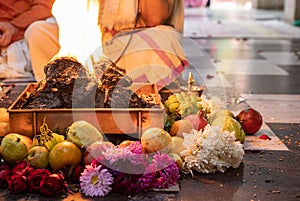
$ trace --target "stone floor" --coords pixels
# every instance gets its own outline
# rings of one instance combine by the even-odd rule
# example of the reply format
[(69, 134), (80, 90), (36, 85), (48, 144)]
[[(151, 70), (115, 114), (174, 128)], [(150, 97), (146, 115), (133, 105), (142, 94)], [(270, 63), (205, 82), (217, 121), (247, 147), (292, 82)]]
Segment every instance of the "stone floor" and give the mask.
[[(276, 149), (270, 145), (264, 149), (252, 149), (246, 150), (243, 163), (236, 169), (230, 169), (224, 173), (206, 174), (182, 175), (178, 185), (179, 191), (153, 192), (131, 196), (113, 194), (103, 198), (92, 199), (84, 197), (80, 194), (73, 194), (65, 198), (58, 198), (50, 199), (32, 194), (13, 195), (4, 190), (0, 190), (0, 200), (136, 200), (166, 200), (197, 201), (201, 200), (212, 201), (224, 200), (243, 201), (295, 201), (300, 200), (300, 89), (300, 61), (293, 52), (300, 47), (300, 40), (296, 39), (256, 38), (191, 38), (184, 37), (183, 42), (191, 66), (184, 72), (183, 77), (187, 78), (189, 72), (192, 72), (197, 83), (205, 87), (204, 93), (209, 96), (220, 96), (226, 101), (228, 108), (237, 111), (248, 106), (255, 108), (262, 113), (266, 125), (283, 144), (286, 149)], [(0, 102), (0, 106), (7, 107), (15, 100), (20, 92), (24, 89), (26, 82), (17, 83), (15, 79), (15, 86), (7, 98)], [(211, 11), (207, 9), (204, 15), (193, 15), (200, 20), (204, 17), (208, 20), (218, 18), (219, 16), (232, 19), (232, 12), (222, 12), (222, 16), (216, 11)], [(254, 10), (251, 16), (248, 11), (244, 16), (240, 11), (237, 20), (253, 18), (262, 19), (266, 13)], [(267, 12), (268, 17), (275, 16), (277, 20), (281, 15), (277, 12)], [(236, 100), (244, 100), (238, 104)]]

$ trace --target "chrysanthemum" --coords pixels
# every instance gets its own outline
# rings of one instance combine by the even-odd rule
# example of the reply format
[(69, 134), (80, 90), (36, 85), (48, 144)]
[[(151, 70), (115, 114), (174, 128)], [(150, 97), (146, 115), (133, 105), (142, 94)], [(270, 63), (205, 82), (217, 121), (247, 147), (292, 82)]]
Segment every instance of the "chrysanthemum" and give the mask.
[(168, 188), (176, 184), (180, 176), (179, 170), (178, 167), (175, 162), (168, 154), (160, 153), (156, 153), (153, 157), (152, 163), (147, 167), (146, 172), (141, 180), (141, 183), (142, 189), (147, 190), (153, 188)]
[(121, 172), (132, 174), (139, 174), (144, 173), (145, 167), (145, 163), (146, 161), (143, 154), (137, 154), (133, 153), (130, 149), (126, 148), (122, 148), (114, 147), (115, 148), (110, 148), (103, 152), (103, 155), (106, 161), (108, 161), (104, 164), (111, 169)]
[(81, 174), (80, 179), (80, 186), (83, 193), (87, 196), (95, 197), (100, 196), (104, 196), (108, 194), (112, 189), (111, 186), (113, 182), (113, 178), (110, 172), (106, 169), (102, 168), (102, 166), (101, 165), (97, 166), (87, 165), (83, 173)]

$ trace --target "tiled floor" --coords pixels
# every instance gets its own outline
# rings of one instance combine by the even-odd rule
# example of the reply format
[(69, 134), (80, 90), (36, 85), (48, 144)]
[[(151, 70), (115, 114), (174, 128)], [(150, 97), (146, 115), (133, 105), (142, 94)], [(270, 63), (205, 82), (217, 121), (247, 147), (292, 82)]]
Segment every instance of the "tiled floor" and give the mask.
[[(300, 40), (285, 38), (259, 38), (250, 36), (242, 39), (235, 37), (217, 38), (193, 37), (193, 40), (185, 36), (183, 43), (191, 65), (183, 74), (183, 78), (187, 78), (189, 72), (192, 72), (197, 83), (205, 87), (204, 93), (209, 96), (218, 96), (223, 97), (229, 108), (235, 111), (250, 106), (260, 111), (263, 116), (264, 124), (261, 132), (270, 136), (274, 140), (266, 142), (259, 139), (255, 136), (248, 137), (246, 144), (247, 148), (243, 163), (236, 169), (231, 169), (224, 173), (208, 174), (182, 175), (179, 184), (179, 192), (154, 192), (133, 196), (122, 196), (114, 194), (103, 199), (99, 198), (95, 200), (168, 200), (197, 201), (201, 200), (212, 201), (224, 200), (243, 201), (257, 200), (266, 201), (295, 201), (300, 200), (300, 95), (300, 61), (293, 52), (296, 48), (300, 49)], [(191, 27), (195, 21), (205, 20), (209, 27), (209, 22), (221, 19), (237, 20), (242, 24), (242, 20), (282, 20), (282, 12), (255, 10), (250, 11), (236, 10), (237, 11), (203, 9), (199, 13), (195, 8), (187, 11), (186, 30)], [(28, 199), (35, 200), (45, 199), (32, 195), (28, 196), (20, 195), (14, 196), (1, 191), (1, 200), (24, 200)], [(75, 193), (64, 200), (90, 200)], [(13, 90), (10, 98), (15, 99), (18, 94)], [(17, 85), (16, 90), (20, 92), (25, 85)], [(244, 102), (237, 104), (236, 101), (240, 98), (245, 98)], [(1, 104), (8, 105), (12, 103), (7, 100)]]
[[(237, 31), (231, 28), (227, 29), (233, 37), (226, 35), (213, 35), (214, 31), (206, 38), (194, 29), (195, 23), (201, 24), (203, 21), (207, 27), (210, 22), (214, 23), (221, 19), (221, 23), (225, 20), (237, 20), (239, 24), (247, 22), (255, 23), (258, 18), (260, 22), (265, 19), (272, 20), (282, 20), (282, 15), (277, 12), (257, 10), (242, 12), (210, 10), (201, 8), (196, 13), (196, 9), (187, 10), (188, 16), (185, 27), (189, 29), (188, 36), (194, 30), (193, 40), (199, 45), (191, 58), (193, 69), (186, 69), (193, 72), (199, 83), (207, 87), (206, 93), (213, 95), (225, 95), (229, 108), (238, 110), (242, 108), (250, 106), (260, 111), (263, 116), (265, 124), (257, 136), (248, 136), (245, 144), (246, 154), (244, 164), (240, 173), (233, 170), (224, 175), (197, 175), (194, 180), (182, 181), (183, 190), (181, 196), (187, 200), (267, 200), (300, 200), (299, 192), (300, 188), (299, 160), (300, 152), (300, 80), (300, 60), (293, 52), (300, 47), (299, 40), (292, 37), (273, 37), (269, 38), (265, 37), (260, 38), (254, 35), (245, 38), (238, 36), (234, 38), (233, 34)], [(269, 141), (258, 140), (259, 134), (267, 134), (273, 139)], [(236, 100), (241, 97), (245, 99), (244, 103), (236, 104), (231, 100)], [(260, 32), (264, 36), (266, 30), (254, 30)], [(300, 31), (300, 28), (293, 27), (293, 30)], [(195, 52), (200, 52), (198, 58)], [(191, 193), (194, 196), (186, 196)], [(188, 20), (192, 19), (191, 25)], [(279, 159), (284, 156), (284, 160)]]

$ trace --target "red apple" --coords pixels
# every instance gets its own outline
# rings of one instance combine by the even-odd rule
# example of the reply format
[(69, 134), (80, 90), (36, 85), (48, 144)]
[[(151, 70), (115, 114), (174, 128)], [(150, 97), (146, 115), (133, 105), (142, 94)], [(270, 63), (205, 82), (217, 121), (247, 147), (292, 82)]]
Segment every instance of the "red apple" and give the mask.
[(205, 127), (208, 123), (209, 122), (205, 119), (203, 111), (202, 110), (200, 111), (196, 114), (191, 114), (185, 117), (184, 120), (187, 120), (191, 122), (194, 127), (194, 129), (199, 130), (201, 130), (205, 128)]
[(102, 160), (103, 157), (102, 152), (106, 151), (109, 147), (110, 148), (114, 147), (114, 144), (110, 142), (102, 141), (95, 141), (95, 142), (91, 144), (88, 146), (87, 147), (84, 153), (84, 163), (86, 164), (90, 164), (94, 159), (98, 160)]
[(248, 108), (241, 111), (240, 112), (236, 117), (236, 118), (240, 123), (242, 127), (246, 134), (255, 134), (261, 128), (262, 124), (263, 121), (262, 116), (259, 112), (252, 108)]

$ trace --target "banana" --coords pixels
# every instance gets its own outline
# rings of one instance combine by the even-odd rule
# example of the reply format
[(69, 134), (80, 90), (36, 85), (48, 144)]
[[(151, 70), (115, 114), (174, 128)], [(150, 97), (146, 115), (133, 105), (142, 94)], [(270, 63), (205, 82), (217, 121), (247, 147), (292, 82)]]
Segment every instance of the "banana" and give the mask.
[(43, 146), (45, 146), (49, 151), (58, 143), (56, 139), (53, 137), (51, 138), (46, 140), (43, 144)]
[(193, 106), (192, 105), (190, 102), (186, 102), (182, 104), (180, 104), (179, 109), (186, 109)]
[(170, 96), (169, 96), (167, 100), (170, 102), (168, 103), (173, 103), (178, 102), (178, 101), (175, 95), (174, 94)]
[(175, 95), (179, 103), (184, 103), (185, 101), (186, 100), (182, 97), (180, 93), (176, 93), (173, 95)]
[(190, 101), (192, 104), (196, 104), (198, 101), (198, 96), (197, 98), (196, 94), (192, 93), (189, 95)]
[(181, 91), (180, 93), (183, 98), (186, 98), (187, 96), (187, 94), (185, 92)]
[(172, 103), (171, 105), (170, 103), (169, 110), (171, 113), (175, 113), (177, 109), (180, 105), (179, 103)]
[(61, 142), (65, 140), (65, 137), (62, 135), (56, 133), (52, 133), (52, 136), (56, 139), (57, 143)]
[(56, 144), (62, 141), (64, 141), (64, 136), (53, 132), (48, 128), (48, 126), (45, 121), (45, 118), (44, 118), (42, 126), (40, 128), (40, 135), (36, 135), (33, 140), (37, 145), (44, 146), (50, 151)]
[(169, 108), (170, 104), (171, 104), (169, 100), (166, 100), (164, 103), (165, 108)]

